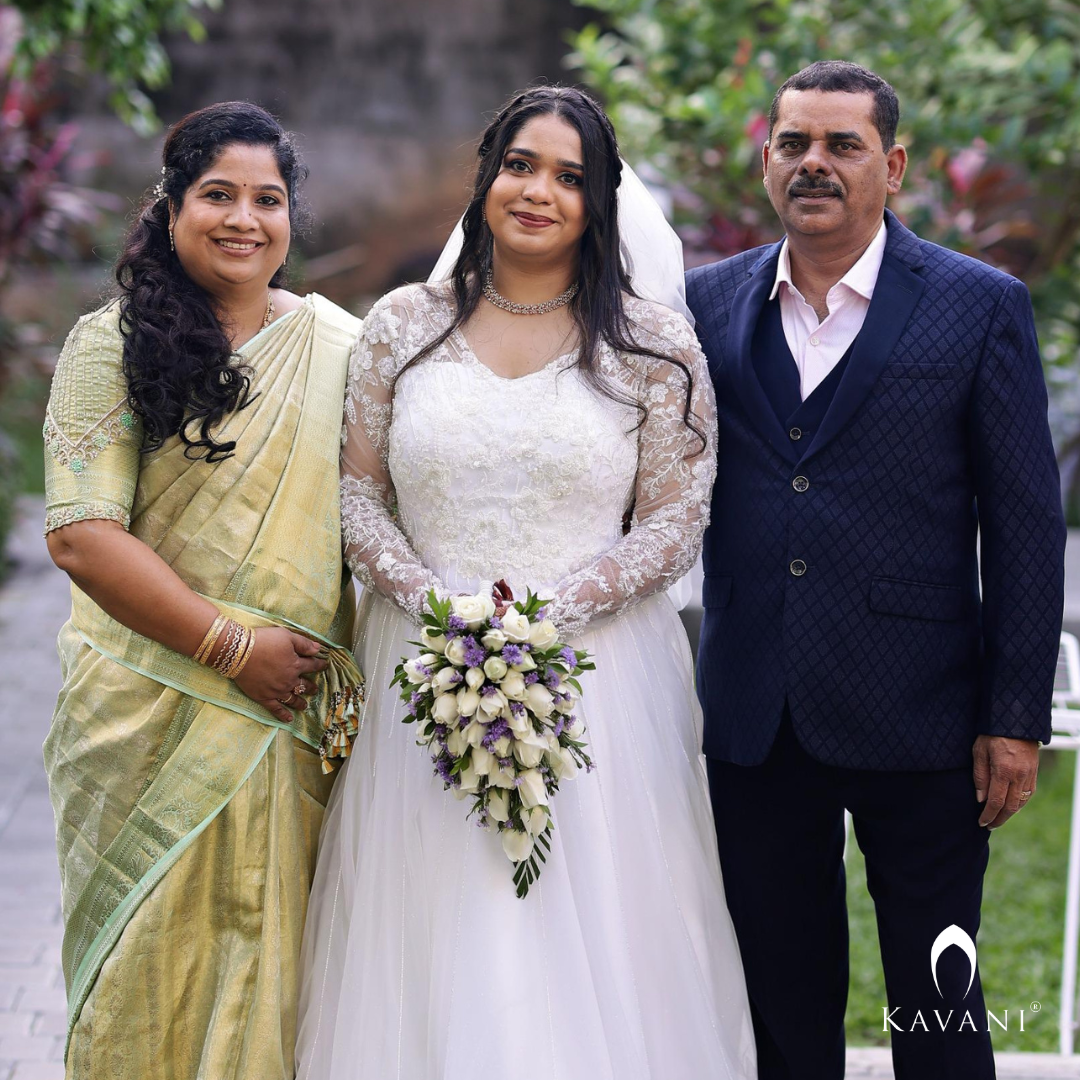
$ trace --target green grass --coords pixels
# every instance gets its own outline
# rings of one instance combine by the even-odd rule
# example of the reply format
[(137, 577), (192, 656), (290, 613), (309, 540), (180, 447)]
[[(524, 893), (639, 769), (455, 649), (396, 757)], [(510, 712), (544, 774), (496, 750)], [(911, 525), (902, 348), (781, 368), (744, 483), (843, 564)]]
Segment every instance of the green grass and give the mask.
[[(1041, 756), (1038, 792), (1029, 807), (992, 835), (990, 861), (984, 888), (982, 923), (978, 939), (979, 960), (987, 1006), (999, 1018), (1009, 1009), (1009, 1031), (992, 1030), (996, 1050), (1056, 1053), (1058, 1046), (1067, 853), (1075, 757), (1071, 751), (1045, 752)], [(851, 986), (846, 1025), (849, 1046), (887, 1045), (888, 1037), (882, 1030), (882, 1008), (886, 1001), (872, 901), (866, 891), (864, 860), (853, 841), (848, 858), (848, 898), (851, 934)], [(1025, 1032), (1018, 1031), (1019, 1009), (1025, 1009)], [(1040, 1010), (1032, 1013), (1032, 1002), (1039, 1002)]]
[(29, 493), (44, 493), (44, 465), (42, 437), (41, 433), (49, 387), (48, 380), (39, 373), (13, 373), (0, 398), (0, 428), (12, 438), (18, 447), (21, 464), (22, 490)]

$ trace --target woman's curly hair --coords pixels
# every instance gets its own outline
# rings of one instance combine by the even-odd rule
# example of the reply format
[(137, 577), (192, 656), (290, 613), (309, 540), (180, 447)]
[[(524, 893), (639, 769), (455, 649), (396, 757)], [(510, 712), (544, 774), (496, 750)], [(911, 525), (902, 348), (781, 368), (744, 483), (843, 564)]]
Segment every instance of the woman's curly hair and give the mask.
[[(209, 170), (227, 148), (239, 144), (271, 148), (287, 190), (290, 223), (295, 234), (307, 222), (298, 192), (308, 173), (293, 138), (269, 112), (251, 103), (238, 101), (215, 104), (188, 114), (171, 128), (164, 144), (161, 181), (142, 206), (124, 241), (114, 272), (120, 291), (120, 329), (123, 339), (123, 364), (131, 407), (142, 418), (145, 436), (143, 451), (155, 450), (175, 434), (186, 444), (185, 454), (215, 462), (231, 455), (236, 441), (216, 441), (211, 432), (225, 415), (250, 403), (250, 371), (240, 364), (208, 293), (188, 277), (170, 246), (170, 213), (178, 213), (188, 188)], [(283, 266), (276, 271), (269, 285), (283, 285)]]

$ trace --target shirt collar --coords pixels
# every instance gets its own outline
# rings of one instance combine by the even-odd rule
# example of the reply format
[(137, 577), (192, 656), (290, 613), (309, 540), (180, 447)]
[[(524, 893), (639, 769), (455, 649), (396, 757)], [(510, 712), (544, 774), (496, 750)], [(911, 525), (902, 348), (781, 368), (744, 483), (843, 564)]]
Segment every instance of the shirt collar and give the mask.
[[(837, 284), (844, 285), (868, 301), (872, 298), (883, 259), (887, 240), (887, 227), (884, 219), (877, 233), (862, 255), (840, 280)], [(795, 290), (791, 277), (789, 242), (785, 236), (780, 252), (774, 284), (768, 299), (773, 300), (777, 295), (782, 283)]]

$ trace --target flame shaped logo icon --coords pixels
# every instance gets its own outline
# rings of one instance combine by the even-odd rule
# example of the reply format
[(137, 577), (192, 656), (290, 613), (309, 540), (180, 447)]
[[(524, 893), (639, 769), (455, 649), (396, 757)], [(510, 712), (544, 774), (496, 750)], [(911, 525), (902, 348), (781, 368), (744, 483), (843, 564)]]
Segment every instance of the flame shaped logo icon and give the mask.
[(970, 973), (968, 987), (964, 994), (965, 998), (970, 991), (976, 969), (976, 947), (974, 941), (962, 928), (954, 924), (949, 926), (939, 934), (932, 946), (930, 960), (935, 986), (938, 990), (939, 995), (943, 996), (938, 983), (937, 968), (938, 960), (948, 947), (956, 945), (964, 952), (970, 963)]

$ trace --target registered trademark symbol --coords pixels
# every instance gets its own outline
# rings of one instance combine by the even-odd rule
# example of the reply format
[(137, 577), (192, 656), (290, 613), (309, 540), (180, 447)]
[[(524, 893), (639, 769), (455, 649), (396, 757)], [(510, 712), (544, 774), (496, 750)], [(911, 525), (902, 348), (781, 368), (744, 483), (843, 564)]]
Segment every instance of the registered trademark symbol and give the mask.
[(1033, 1001), (1030, 1006), (1030, 1010), (1034, 1013), (1036, 1013), (1040, 1011), (1042, 1007), (1041, 1003), (1038, 1001)]

